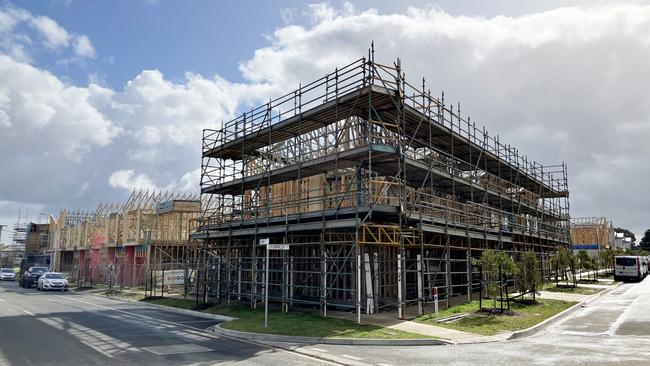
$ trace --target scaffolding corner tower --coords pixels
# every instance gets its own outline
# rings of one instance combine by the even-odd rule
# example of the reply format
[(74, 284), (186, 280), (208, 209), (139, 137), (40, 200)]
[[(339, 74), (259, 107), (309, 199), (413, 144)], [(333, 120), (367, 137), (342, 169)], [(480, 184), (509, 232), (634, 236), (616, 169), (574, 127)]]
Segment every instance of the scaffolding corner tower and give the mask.
[(258, 243), (265, 237), (272, 243), (289, 244), (289, 251), (271, 251), (268, 296), (285, 310), (297, 304), (319, 307), (325, 316), (328, 308), (348, 309), (369, 314), (395, 307), (401, 319), (408, 304), (418, 304), (418, 313), (435, 287), (448, 307), (455, 299), (468, 300), (477, 289), (479, 272), (470, 263), (487, 248), (516, 252), (530, 250), (537, 252), (542, 268), (556, 248), (570, 242), (568, 185), (566, 164), (545, 166), (535, 162), (491, 136), (441, 97), (433, 97), (424, 82), (418, 88), (406, 82), (399, 58), (392, 66), (374, 62), (374, 49), (366, 56), (298, 89), (251, 110), (224, 124), (220, 130), (204, 130), (201, 177), (202, 217), (193, 239), (203, 244), (197, 280), (204, 302), (247, 301), (254, 307), (264, 299), (265, 248)]

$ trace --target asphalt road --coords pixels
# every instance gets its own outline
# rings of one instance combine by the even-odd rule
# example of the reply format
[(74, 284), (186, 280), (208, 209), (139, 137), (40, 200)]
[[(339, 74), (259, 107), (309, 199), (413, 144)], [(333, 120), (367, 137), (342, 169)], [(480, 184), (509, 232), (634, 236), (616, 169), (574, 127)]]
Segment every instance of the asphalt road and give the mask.
[(650, 277), (643, 282), (625, 284), (539, 335), (515, 341), (454, 346), (394, 347), (313, 345), (261, 344), (208, 335), (203, 330), (217, 321), (76, 293), (42, 293), (32, 289), (23, 289), (10, 282), (0, 283), (0, 365), (192, 365), (227, 364), (279, 365), (326, 364), (323, 360), (350, 365), (426, 365), (439, 364), (462, 365), (575, 365), (646, 364), (650, 359)]
[(161, 310), (154, 308), (71, 292), (40, 292), (33, 289), (21, 289), (16, 282), (0, 282), (0, 365), (155, 365), (197, 365), (220, 364), (277, 365), (329, 364), (307, 356), (259, 344), (235, 340), (206, 334), (203, 330), (219, 321)]
[(357, 365), (378, 365), (382, 366), (395, 365), (525, 365), (644, 365), (650, 363), (650, 276), (645, 281), (638, 283), (630, 283), (624, 284), (580, 310), (574, 315), (548, 329), (543, 333), (524, 339), (494, 343), (448, 346), (418, 347), (357, 347), (320, 345), (299, 347), (295, 350), (309, 354), (339, 360), (345, 355)]

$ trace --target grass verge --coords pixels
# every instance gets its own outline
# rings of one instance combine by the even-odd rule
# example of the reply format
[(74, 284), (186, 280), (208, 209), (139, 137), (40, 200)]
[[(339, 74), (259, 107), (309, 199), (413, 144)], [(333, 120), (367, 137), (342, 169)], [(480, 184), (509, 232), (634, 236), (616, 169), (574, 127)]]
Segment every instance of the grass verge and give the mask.
[(603, 291), (604, 289), (593, 288), (583, 287), (567, 287), (551, 285), (546, 285), (543, 289), (543, 291), (557, 292), (566, 293), (578, 294), (583, 295), (592, 295)]
[[(314, 337), (335, 338), (361, 338), (384, 339), (403, 339), (434, 338), (428, 336), (367, 324), (361, 325), (348, 320), (333, 318), (325, 318), (309, 312), (295, 311), (284, 314), (275, 309), (269, 310), (268, 327), (264, 329), (264, 309), (253, 310), (246, 306), (238, 304), (222, 304), (199, 310), (203, 312), (234, 317), (236, 320), (221, 324), (222, 328), (239, 331), (280, 335)], [(195, 309), (195, 302), (191, 300), (164, 298), (166, 299), (144, 300), (147, 302), (184, 309)]]
[[(461, 313), (469, 313), (470, 315), (451, 323), (436, 323), (434, 314), (429, 314), (415, 319), (416, 322), (444, 327), (488, 336), (506, 332), (511, 332), (526, 329), (547, 319), (577, 303), (573, 302), (545, 299), (536, 304), (530, 305), (515, 303), (511, 303), (511, 309), (518, 315), (512, 316), (497, 316), (493, 315), (489, 316), (473, 314), (479, 309), (479, 302), (475, 301), (447, 309), (441, 310), (438, 317), (442, 318)], [(492, 305), (490, 301), (486, 301), (488, 307)]]

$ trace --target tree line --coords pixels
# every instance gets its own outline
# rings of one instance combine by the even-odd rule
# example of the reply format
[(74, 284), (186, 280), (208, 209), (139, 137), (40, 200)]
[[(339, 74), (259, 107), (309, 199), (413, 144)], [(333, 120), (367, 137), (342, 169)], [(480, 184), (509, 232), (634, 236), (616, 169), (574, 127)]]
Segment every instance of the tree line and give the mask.
[[(532, 251), (518, 252), (513, 256), (507, 252), (487, 249), (482, 254), (480, 259), (474, 259), (472, 264), (480, 268), (482, 281), (479, 301), (481, 310), (487, 307), (490, 299), (492, 304), (492, 309), (499, 309), (503, 311), (510, 308), (510, 301), (519, 298), (523, 301), (526, 296), (536, 303), (536, 295), (542, 284), (542, 274), (536, 253)], [(614, 257), (622, 255), (635, 255), (632, 250), (624, 250), (620, 248), (609, 248), (600, 250), (596, 256), (591, 256), (586, 250), (581, 250), (576, 253), (565, 247), (561, 247), (551, 259), (551, 267), (555, 273), (555, 286), (576, 287), (579, 280), (585, 281), (597, 281), (599, 271), (605, 270), (611, 274), (614, 270)], [(509, 296), (509, 290), (518, 290), (518, 295), (513, 297)], [(484, 302), (483, 294), (484, 290), (487, 297)], [(496, 306), (499, 301), (500, 307)]]

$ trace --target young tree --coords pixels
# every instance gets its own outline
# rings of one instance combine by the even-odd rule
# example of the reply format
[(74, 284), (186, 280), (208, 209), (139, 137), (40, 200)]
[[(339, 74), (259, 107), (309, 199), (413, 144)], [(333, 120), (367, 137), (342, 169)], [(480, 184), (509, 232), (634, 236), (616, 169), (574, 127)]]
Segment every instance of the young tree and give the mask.
[(556, 270), (556, 284), (557, 286), (559, 281), (558, 276), (561, 274), (566, 281), (567, 287), (569, 284), (569, 279), (567, 275), (567, 267), (573, 278), (573, 286), (576, 287), (577, 285), (575, 273), (578, 263), (577, 257), (572, 253), (572, 251), (565, 247), (561, 247), (556, 254), (553, 260)]
[(508, 278), (518, 273), (519, 269), (512, 257), (501, 251), (496, 251), (488, 249), (483, 252), (481, 259), (482, 268), (487, 278), (487, 282), (486, 289), (488, 294), (493, 300), (493, 307), (496, 308), (496, 299), (498, 293), (500, 296), (501, 309), (503, 310), (503, 282), (504, 278)]
[(598, 255), (601, 267), (605, 269), (606, 270), (612, 269), (614, 266), (613, 260), (614, 262), (615, 253), (614, 249), (611, 248), (601, 249)]
[(536, 290), (539, 286), (541, 282), (541, 275), (538, 266), (537, 256), (533, 251), (523, 252), (518, 262), (518, 280), (519, 290), (521, 294), (532, 293), (532, 297), (533, 301), (536, 301)]
[(647, 230), (646, 230), (640, 242), (640, 249), (647, 251), (650, 251), (650, 229), (649, 229)]
[(591, 257), (586, 250), (579, 250), (577, 256), (580, 272), (580, 279), (582, 279), (582, 272), (586, 270), (589, 271), (591, 268)]

